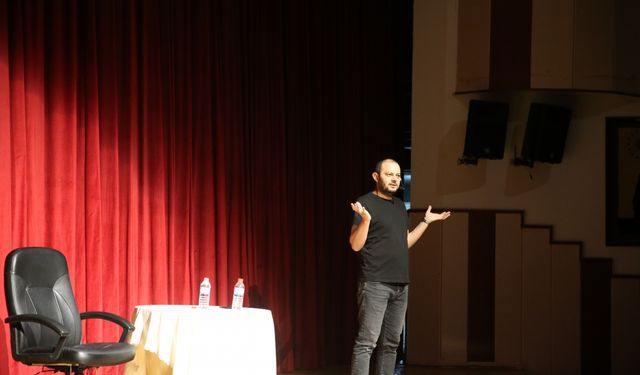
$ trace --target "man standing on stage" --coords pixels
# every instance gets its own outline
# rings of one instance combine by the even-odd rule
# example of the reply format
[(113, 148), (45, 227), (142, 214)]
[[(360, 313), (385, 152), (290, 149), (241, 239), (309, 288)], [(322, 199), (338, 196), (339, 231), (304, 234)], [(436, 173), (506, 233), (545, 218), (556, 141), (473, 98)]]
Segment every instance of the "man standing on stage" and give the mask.
[(448, 219), (450, 212), (432, 213), (429, 206), (422, 221), (410, 232), (408, 225), (408, 216), (403, 201), (394, 196), (400, 185), (402, 176), (399, 164), (390, 158), (378, 162), (372, 176), (375, 182), (375, 190), (360, 197), (351, 206), (355, 213), (350, 238), (351, 249), (359, 253), (361, 272), (357, 294), (359, 327), (352, 354), (351, 375), (368, 375), (371, 356), (380, 337), (380, 346), (377, 358), (376, 375), (394, 375), (396, 352), (398, 346), (407, 308), (409, 275), (408, 268), (408, 250), (420, 238), (431, 222)]

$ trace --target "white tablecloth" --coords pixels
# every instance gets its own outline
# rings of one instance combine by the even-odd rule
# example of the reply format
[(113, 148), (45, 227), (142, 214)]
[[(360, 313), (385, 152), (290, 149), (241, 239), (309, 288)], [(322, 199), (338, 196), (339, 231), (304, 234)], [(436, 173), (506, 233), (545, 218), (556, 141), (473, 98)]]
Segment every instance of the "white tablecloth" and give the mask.
[(135, 329), (129, 342), (137, 346), (135, 359), (125, 365), (125, 375), (151, 374), (155, 375), (166, 374), (193, 374), (276, 375), (275, 335), (272, 316), (269, 310), (250, 308), (235, 310), (219, 307), (199, 308), (187, 305), (144, 305), (136, 307), (134, 321)]

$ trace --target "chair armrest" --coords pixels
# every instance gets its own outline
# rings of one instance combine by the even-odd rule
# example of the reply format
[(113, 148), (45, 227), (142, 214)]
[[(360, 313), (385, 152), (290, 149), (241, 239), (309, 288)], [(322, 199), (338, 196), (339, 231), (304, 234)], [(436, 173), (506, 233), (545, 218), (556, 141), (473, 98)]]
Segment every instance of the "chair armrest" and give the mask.
[(59, 336), (66, 337), (70, 334), (69, 330), (61, 324), (53, 320), (43, 316), (35, 314), (22, 314), (10, 316), (5, 319), (5, 323), (12, 324), (25, 322), (29, 322), (38, 323), (46, 326), (56, 332)]
[[(52, 352), (47, 356), (52, 362), (58, 359), (65, 343), (70, 333), (68, 329), (60, 323), (46, 317), (35, 314), (22, 314), (18, 315), (13, 315), (6, 318), (4, 322), (10, 324), (11, 327), (21, 323), (28, 322), (40, 324), (49, 328), (59, 335), (58, 341)], [(15, 346), (16, 350), (19, 347), (16, 342)], [(15, 354), (19, 355), (22, 353), (17, 353)]]
[(120, 343), (124, 343), (126, 340), (128, 335), (135, 330), (135, 326), (127, 320), (117, 315), (108, 312), (98, 311), (91, 311), (87, 312), (80, 313), (80, 317), (82, 320), (89, 319), (100, 319), (109, 321), (119, 325), (124, 330), (119, 340)]

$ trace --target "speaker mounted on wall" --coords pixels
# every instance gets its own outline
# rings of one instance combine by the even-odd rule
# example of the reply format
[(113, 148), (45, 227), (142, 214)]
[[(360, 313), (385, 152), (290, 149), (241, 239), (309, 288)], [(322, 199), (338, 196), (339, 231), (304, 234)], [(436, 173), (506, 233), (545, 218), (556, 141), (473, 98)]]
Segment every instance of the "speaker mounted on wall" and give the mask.
[(478, 100), (470, 100), (467, 123), (463, 156), (458, 160), (458, 164), (471, 164), (476, 165), (479, 159), (503, 159), (504, 151), (509, 107), (507, 103)]
[(531, 103), (521, 153), (521, 157), (514, 159), (514, 164), (532, 167), (535, 161), (554, 164), (562, 162), (565, 145), (572, 113), (570, 108), (542, 103)]

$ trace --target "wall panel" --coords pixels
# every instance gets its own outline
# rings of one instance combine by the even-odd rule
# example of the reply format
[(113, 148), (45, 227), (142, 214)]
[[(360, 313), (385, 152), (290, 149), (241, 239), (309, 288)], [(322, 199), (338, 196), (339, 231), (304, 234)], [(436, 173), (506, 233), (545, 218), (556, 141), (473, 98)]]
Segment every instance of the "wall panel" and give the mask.
[(551, 270), (550, 231), (546, 228), (523, 228), (522, 234), (523, 256), (523, 363), (529, 375), (548, 375), (551, 370), (551, 322), (550, 318), (551, 306)]
[(466, 363), (467, 359), (467, 290), (468, 280), (467, 276), (468, 252), (468, 213), (455, 212), (443, 226), (442, 251), (442, 294), (441, 359), (445, 364)]
[(496, 364), (516, 367), (522, 363), (522, 243), (521, 214), (517, 213), (496, 214), (496, 244), (495, 317), (495, 342)]
[(551, 249), (552, 272), (551, 307), (551, 325), (552, 329), (551, 344), (551, 352), (552, 374), (559, 375), (580, 375), (580, 282), (580, 244), (552, 244)]
[[(425, 365), (438, 363), (440, 359), (440, 317), (441, 295), (441, 273), (442, 223), (432, 223), (420, 240), (410, 250), (410, 273), (409, 302), (407, 316), (407, 361), (411, 364)], [(424, 212), (411, 212), (410, 217), (413, 227), (423, 218)]]
[(640, 373), (640, 278), (636, 277), (619, 278), (613, 277), (611, 287), (611, 299), (612, 303), (611, 310), (612, 360), (612, 374), (621, 375), (635, 375)]

